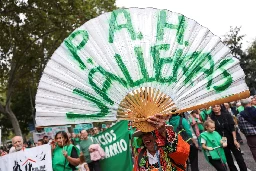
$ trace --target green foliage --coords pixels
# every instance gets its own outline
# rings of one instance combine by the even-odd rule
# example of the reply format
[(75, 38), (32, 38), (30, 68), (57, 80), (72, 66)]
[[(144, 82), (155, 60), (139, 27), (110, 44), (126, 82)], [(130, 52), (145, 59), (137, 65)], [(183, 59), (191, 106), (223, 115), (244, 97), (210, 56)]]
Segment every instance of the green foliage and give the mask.
[(255, 94), (256, 82), (256, 39), (249, 48), (245, 51), (242, 50), (242, 41), (245, 35), (240, 35), (240, 31), (241, 27), (231, 27), (229, 32), (225, 37), (224, 43), (226, 43), (229, 47), (231, 49), (231, 53), (240, 60), (240, 64), (245, 73), (246, 77), (246, 82), (252, 93)]
[(31, 99), (33, 105), (37, 86), (46, 63), (53, 53), (65, 38), (76, 28), (80, 26), (87, 21), (105, 12), (115, 10), (115, 0), (30, 0), (27, 1), (19, 0), (12, 1), (8, 0), (1, 0), (0, 5), (0, 91), (0, 113), (2, 118), (0, 124), (5, 124), (5, 131), (11, 128), (9, 116), (8, 115), (8, 106), (11, 106), (11, 109), (15, 114), (19, 122), (23, 132), (27, 132), (27, 124), (32, 121), (33, 106), (31, 106)]
[(242, 41), (245, 36), (246, 35), (240, 35), (240, 33), (241, 27), (230, 27), (230, 31), (229, 32), (225, 37), (224, 43), (231, 49), (231, 52), (236, 58), (241, 59), (241, 56), (245, 55), (242, 49)]
[(252, 90), (252, 92), (253, 90), (255, 95), (256, 93), (256, 89), (255, 91), (256, 87), (256, 39), (247, 50), (247, 57), (244, 61), (243, 63), (244, 67), (246, 70), (246, 77), (248, 80), (248, 84)]

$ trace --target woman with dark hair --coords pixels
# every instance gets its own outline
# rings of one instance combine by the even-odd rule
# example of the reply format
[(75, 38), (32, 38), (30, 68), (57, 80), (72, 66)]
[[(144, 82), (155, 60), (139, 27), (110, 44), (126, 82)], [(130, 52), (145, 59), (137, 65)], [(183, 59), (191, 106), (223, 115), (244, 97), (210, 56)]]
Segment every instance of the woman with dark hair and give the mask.
[(54, 171), (72, 171), (76, 170), (76, 166), (78, 166), (80, 162), (79, 157), (79, 150), (73, 145), (68, 142), (70, 142), (68, 137), (67, 133), (63, 131), (60, 131), (56, 133), (55, 138), (55, 142), (54, 142), (51, 144), (52, 148), (52, 166)]
[(215, 129), (222, 137), (226, 137), (227, 139), (227, 147), (224, 148), (224, 151), (227, 161), (230, 171), (237, 171), (237, 169), (234, 163), (231, 152), (231, 150), (236, 159), (238, 165), (241, 171), (246, 171), (247, 169), (246, 165), (243, 158), (240, 148), (240, 144), (237, 141), (235, 129), (234, 125), (235, 125), (234, 121), (232, 117), (227, 111), (224, 106), (219, 105), (215, 105), (213, 106), (212, 107), (212, 113), (210, 117), (215, 123)]

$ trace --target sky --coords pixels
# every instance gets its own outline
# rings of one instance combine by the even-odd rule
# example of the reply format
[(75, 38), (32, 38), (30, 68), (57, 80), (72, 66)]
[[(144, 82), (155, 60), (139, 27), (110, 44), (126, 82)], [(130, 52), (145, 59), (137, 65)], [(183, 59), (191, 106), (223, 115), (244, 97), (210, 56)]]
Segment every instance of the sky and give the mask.
[(189, 18), (193, 19), (203, 26), (208, 28), (214, 34), (222, 38), (223, 39), (224, 35), (230, 30), (230, 26), (236, 26), (241, 27), (241, 34), (245, 34), (245, 37), (243, 41), (243, 49), (245, 50), (251, 43), (256, 37), (256, 9), (255, 11), (256, 1), (254, 0), (193, 0), (116, 0), (116, 5), (119, 7), (127, 7), (125, 8), (134, 7), (141, 7), (139, 8), (151, 7), (161, 9), (165, 9), (182, 14)]

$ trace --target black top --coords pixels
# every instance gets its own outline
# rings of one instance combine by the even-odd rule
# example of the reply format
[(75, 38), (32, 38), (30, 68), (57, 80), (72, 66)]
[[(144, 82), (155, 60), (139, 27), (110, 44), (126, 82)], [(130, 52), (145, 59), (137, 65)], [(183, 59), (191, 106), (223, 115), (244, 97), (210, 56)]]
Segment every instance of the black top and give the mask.
[(234, 126), (235, 124), (233, 119), (231, 115), (231, 114), (225, 112), (221, 112), (221, 115), (216, 115), (213, 113), (211, 114), (211, 118), (215, 123), (215, 130), (222, 136), (227, 137), (227, 139), (230, 139), (230, 137), (233, 141), (233, 137), (232, 132), (235, 131), (235, 127)]
[[(70, 157), (75, 158), (79, 158), (77, 151), (75, 147), (73, 147), (71, 153)], [(76, 166), (74, 166), (69, 163), (70, 169), (71, 167), (73, 171), (76, 170)]]

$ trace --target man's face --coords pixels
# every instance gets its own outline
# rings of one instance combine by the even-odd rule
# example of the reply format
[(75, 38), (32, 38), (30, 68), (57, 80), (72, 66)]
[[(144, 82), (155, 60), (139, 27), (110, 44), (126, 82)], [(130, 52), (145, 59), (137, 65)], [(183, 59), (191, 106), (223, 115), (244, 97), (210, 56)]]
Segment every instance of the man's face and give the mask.
[(93, 130), (94, 134), (99, 134), (99, 129), (96, 127), (94, 127)]
[(81, 139), (87, 139), (88, 135), (87, 131), (86, 130), (82, 130), (81, 133)]
[(23, 145), (23, 141), (21, 137), (19, 136), (15, 136), (17, 137), (14, 137), (12, 141), (13, 145), (17, 151), (20, 151), (22, 149)]
[(151, 152), (156, 151), (155, 146), (155, 142), (156, 144), (155, 139), (151, 132), (148, 133), (146, 133), (142, 135), (142, 140), (146, 148)]
[(43, 141), (47, 143), (48, 143), (48, 137), (43, 137)]
[(256, 98), (252, 98), (251, 100), (251, 104), (254, 105), (256, 105)]

